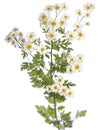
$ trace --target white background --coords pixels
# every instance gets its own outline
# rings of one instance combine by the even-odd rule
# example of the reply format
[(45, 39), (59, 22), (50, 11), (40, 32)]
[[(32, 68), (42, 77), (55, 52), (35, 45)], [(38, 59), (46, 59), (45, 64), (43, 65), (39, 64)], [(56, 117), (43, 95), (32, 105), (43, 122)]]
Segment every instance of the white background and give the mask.
[[(69, 5), (70, 13), (74, 13), (75, 10), (82, 7), (84, 3), (89, 2), (86, 0), (1, 0), (0, 3), (0, 130), (34, 130), (39, 129), (37, 130), (47, 129), (53, 130), (56, 129), (44, 123), (44, 121), (40, 115), (36, 112), (35, 105), (38, 104), (44, 104), (44, 99), (41, 91), (33, 88), (31, 86), (29, 78), (26, 72), (21, 72), (20, 67), (22, 60), (19, 50), (14, 48), (8, 44), (4, 41), (5, 35), (7, 35), (11, 29), (15, 26), (19, 27), (21, 31), (25, 33), (34, 31), (39, 37), (41, 30), (39, 26), (38, 17), (45, 5), (52, 4), (60, 2), (65, 2)], [(83, 109), (88, 109), (87, 116), (84, 118), (76, 121), (72, 130), (89, 130), (87, 129), (94, 130), (104, 130), (104, 40), (103, 36), (104, 32), (103, 33), (104, 25), (104, 16), (103, 18), (104, 7), (102, 1), (98, 0), (91, 0), (95, 4), (96, 8), (92, 14), (91, 20), (91, 26), (86, 29), (86, 36), (84, 40), (74, 43), (75, 53), (82, 53), (84, 56), (83, 70), (80, 74), (76, 74), (72, 76), (72, 80), (78, 85), (75, 88), (75, 97), (69, 101), (65, 104), (72, 110)]]

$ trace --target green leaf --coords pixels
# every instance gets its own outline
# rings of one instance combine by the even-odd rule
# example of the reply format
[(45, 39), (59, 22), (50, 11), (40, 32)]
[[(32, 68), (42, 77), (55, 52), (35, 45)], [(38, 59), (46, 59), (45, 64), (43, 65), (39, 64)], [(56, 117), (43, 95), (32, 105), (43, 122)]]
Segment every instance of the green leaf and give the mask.
[(58, 110), (62, 111), (65, 107), (66, 106), (60, 106), (59, 105)]
[(87, 111), (85, 110), (80, 111), (78, 110), (75, 117), (76, 117), (76, 119), (79, 117), (84, 117), (85, 116)]
[(21, 71), (28, 69), (29, 65), (29, 63), (27, 62), (23, 62), (21, 66)]

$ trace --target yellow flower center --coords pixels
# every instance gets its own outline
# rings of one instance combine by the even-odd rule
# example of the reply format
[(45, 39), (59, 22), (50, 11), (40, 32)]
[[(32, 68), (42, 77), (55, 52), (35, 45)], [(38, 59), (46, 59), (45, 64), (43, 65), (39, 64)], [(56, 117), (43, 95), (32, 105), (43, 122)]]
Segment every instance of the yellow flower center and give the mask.
[(63, 20), (58, 23), (61, 25), (65, 25), (65, 22)]
[(58, 82), (62, 82), (62, 79), (58, 79)]
[(49, 36), (50, 38), (54, 38), (56, 36), (52, 33), (50, 33)]
[(76, 66), (75, 64), (75, 70), (79, 70), (80, 68), (81, 67), (77, 64)]
[(30, 33), (29, 38), (32, 39), (33, 37), (32, 33), (31, 35)]
[(73, 34), (69, 34), (69, 38), (73, 39), (72, 38), (74, 37)]
[(65, 87), (64, 89), (63, 87), (61, 90), (62, 93), (65, 93), (66, 91)]
[(56, 5), (55, 7), (54, 5), (54, 9), (57, 10), (55, 11), (60, 10), (60, 6)]
[(83, 33), (81, 32), (79, 32), (78, 35), (79, 38), (83, 37)]
[(44, 52), (45, 48), (44, 49), (43, 47), (39, 49), (41, 50), (39, 51)]
[(47, 25), (49, 23), (46, 21), (42, 21), (42, 25)]
[(68, 95), (71, 96), (72, 94), (71, 90), (70, 92), (69, 90)]
[(46, 19), (47, 17), (45, 14), (41, 16), (42, 19)]
[(54, 21), (49, 24), (52, 24), (50, 25), (54, 27), (58, 24)]
[(54, 86), (53, 89), (56, 90), (57, 90), (57, 86)]
[(26, 47), (27, 50), (31, 50), (32, 49), (32, 45), (28, 44)]

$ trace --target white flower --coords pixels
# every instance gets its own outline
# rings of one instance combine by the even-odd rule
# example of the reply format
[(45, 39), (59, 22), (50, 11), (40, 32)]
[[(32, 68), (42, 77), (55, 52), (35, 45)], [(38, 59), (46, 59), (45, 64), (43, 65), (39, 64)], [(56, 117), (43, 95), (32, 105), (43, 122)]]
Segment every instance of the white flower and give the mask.
[(15, 40), (12, 40), (10, 41), (11, 45), (16, 46), (17, 44)]
[(76, 31), (81, 30), (82, 26), (80, 23), (75, 23), (74, 26), (75, 30), (78, 30)]
[(5, 39), (6, 42), (10, 42), (11, 40), (11, 38), (8, 34), (5, 38)]
[(60, 27), (65, 27), (66, 25), (66, 21), (63, 17), (62, 19), (60, 19), (59, 18), (58, 23)]
[(46, 47), (42, 45), (40, 47), (39, 45), (39, 50), (40, 54), (45, 54), (46, 50)]
[(77, 63), (73, 64), (72, 68), (74, 72), (80, 72), (82, 68), (82, 67), (80, 63)]
[(79, 54), (76, 56), (77, 62), (82, 63), (83, 61), (83, 55)]
[(95, 5), (91, 3), (88, 3), (83, 6), (86, 11), (92, 11), (95, 7)]
[(48, 26), (49, 23), (48, 20), (41, 20), (41, 25), (46, 26)]
[(90, 22), (86, 22), (85, 24), (86, 26), (90, 26)]
[(82, 13), (80, 9), (78, 9), (77, 11), (76, 9), (76, 14), (79, 16), (81, 16)]
[(68, 89), (66, 93), (67, 93), (67, 97), (73, 97), (74, 93), (71, 89)]
[(60, 11), (61, 10), (61, 6), (59, 4), (55, 4), (53, 7), (54, 10), (56, 11)]
[(31, 42), (33, 42), (35, 40), (36, 36), (32, 31), (30, 34), (29, 32), (26, 36), (27, 40)]
[(58, 26), (58, 24), (56, 20), (50, 20), (49, 25), (49, 27), (53, 29), (53, 28), (57, 28)]
[(22, 45), (25, 44), (26, 41), (25, 38), (21, 38), (20, 41)]
[(70, 66), (68, 66), (66, 71), (68, 72), (66, 73), (72, 74), (74, 71), (72, 67)]
[(20, 39), (23, 35), (23, 33), (19, 31), (18, 30), (17, 35)]
[(74, 40), (75, 38), (75, 33), (73, 32), (68, 32), (67, 36), (69, 40)]
[(39, 18), (40, 22), (42, 20), (47, 20), (48, 18), (48, 14), (47, 14), (43, 12), (43, 13), (40, 14)]
[(62, 17), (62, 18), (66, 20), (70, 18), (71, 17), (67, 14), (63, 14)]
[(56, 77), (56, 83), (59, 84), (63, 84), (64, 82), (63, 77)]
[(79, 40), (84, 38), (84, 33), (85, 32), (79, 31), (77, 32), (76, 33), (76, 38)]
[(11, 39), (12, 38), (15, 38), (17, 35), (17, 33), (12, 31), (10, 34)]
[(57, 36), (56, 32), (55, 31), (51, 31), (46, 35), (49, 40), (55, 40)]
[(90, 18), (91, 14), (90, 12), (85, 12), (85, 16), (86, 18)]
[(34, 50), (35, 49), (33, 44), (31, 43), (26, 43), (28, 44), (24, 45), (24, 51), (29, 52), (27, 53), (32, 53)]
[(68, 9), (68, 5), (66, 3), (62, 3), (61, 6), (62, 11), (63, 10), (67, 10)]
[(48, 93), (52, 92), (52, 86), (48, 86), (47, 85), (46, 90)]
[(47, 12), (51, 12), (52, 10), (52, 6), (51, 5), (47, 5), (47, 7), (46, 5), (44, 10)]
[(63, 96), (66, 96), (67, 88), (65, 86), (61, 86), (63, 87), (60, 87), (59, 94)]
[(52, 85), (52, 92), (56, 92), (57, 93), (59, 89), (59, 86), (57, 84), (53, 84), (55, 85)]
[(67, 59), (69, 64), (73, 64), (74, 63), (76, 59), (75, 56), (69, 56), (68, 59)]
[(19, 30), (17, 27), (15, 27), (11, 30), (15, 32)]

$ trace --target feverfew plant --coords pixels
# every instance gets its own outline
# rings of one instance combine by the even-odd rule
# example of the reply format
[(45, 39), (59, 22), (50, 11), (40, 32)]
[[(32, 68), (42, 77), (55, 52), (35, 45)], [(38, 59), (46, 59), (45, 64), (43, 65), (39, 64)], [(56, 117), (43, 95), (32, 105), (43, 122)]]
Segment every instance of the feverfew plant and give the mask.
[(83, 27), (85, 26), (89, 26), (91, 22), (87, 21), (90, 16), (94, 8), (94, 4), (90, 3), (88, 3), (83, 6), (83, 10), (78, 9), (75, 13), (76, 13), (77, 19), (75, 23), (73, 24), (73, 28), (72, 30), (68, 29), (68, 27), (70, 20), (70, 15), (66, 12), (68, 8), (68, 5), (64, 3), (60, 4), (56, 3), (58, 4), (52, 5), (47, 5), (44, 9), (44, 10), (39, 16), (39, 18), (40, 26), (45, 36), (44, 40), (41, 39), (43, 38), (38, 38), (34, 32), (28, 33), (25, 38), (22, 33), (17, 27), (13, 28), (11, 32), (6, 36), (5, 40), (15, 47), (20, 48), (22, 53), (21, 54), (23, 58), (24, 62), (23, 60), (21, 67), (21, 70), (26, 70), (30, 77), (33, 87), (38, 88), (42, 88), (44, 91), (44, 96), (46, 100), (47, 100), (49, 105), (48, 106), (40, 105), (36, 105), (36, 108), (39, 114), (44, 118), (46, 123), (51, 124), (59, 130), (64, 130), (73, 126), (74, 119), (85, 116), (86, 112), (86, 110), (80, 110), (82, 111), (77, 110), (76, 114), (73, 118), (71, 115), (71, 111), (67, 112), (66, 113), (65, 107), (66, 106), (62, 104), (67, 100), (71, 100), (73, 96), (73, 87), (77, 85), (76, 84), (71, 82), (68, 75), (70, 75), (81, 71), (82, 68), (83, 56), (82, 54), (73, 55), (70, 53), (74, 50), (71, 46), (71, 45), (74, 40), (80, 40), (84, 38), (85, 34), (83, 31)]

